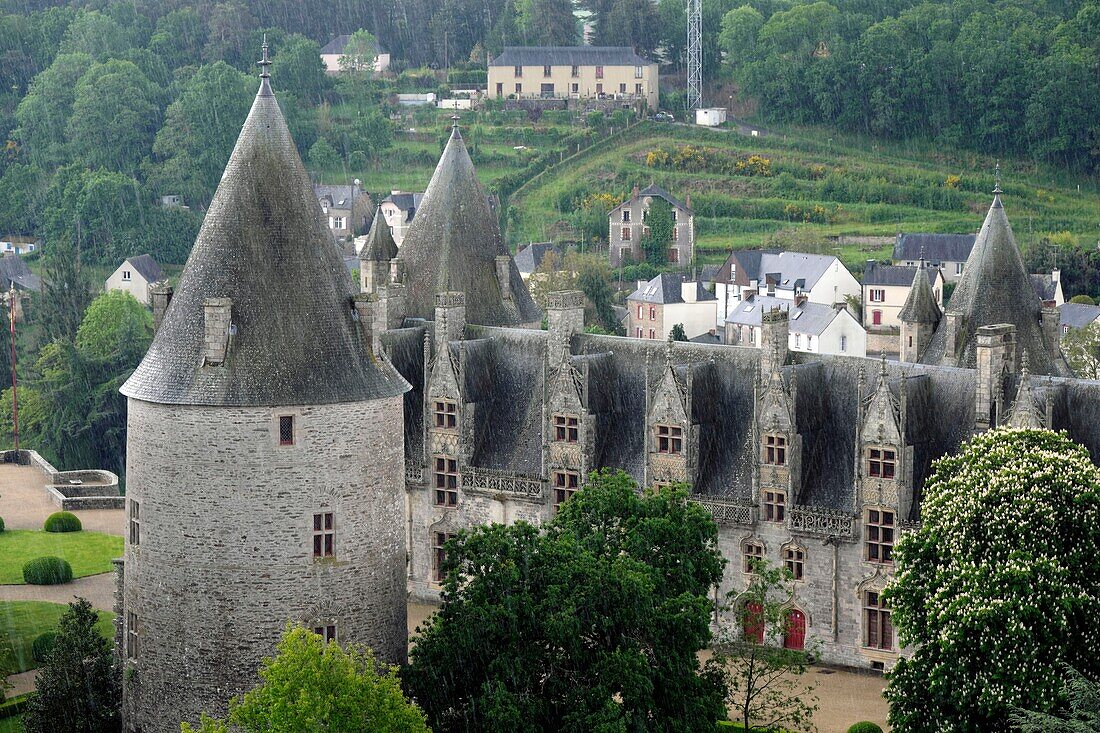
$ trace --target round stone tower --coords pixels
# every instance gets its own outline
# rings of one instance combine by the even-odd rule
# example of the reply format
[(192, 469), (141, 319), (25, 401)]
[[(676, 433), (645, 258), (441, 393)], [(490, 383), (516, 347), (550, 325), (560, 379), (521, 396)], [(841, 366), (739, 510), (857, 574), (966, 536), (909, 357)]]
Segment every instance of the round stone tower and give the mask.
[(371, 351), (369, 300), (359, 298), (331, 237), (267, 77), (266, 66), (259, 90), (167, 311), (144, 360), (121, 391), (128, 398), (127, 511), (130, 523), (120, 584), (125, 731), (178, 732), (181, 721), (196, 721), (201, 711), (222, 715), (229, 699), (254, 685), (261, 658), (269, 656), (288, 622), (301, 623), (339, 641), (369, 644), (382, 660), (400, 662), (406, 653), (403, 421), (402, 396), (410, 387), (390, 365)]

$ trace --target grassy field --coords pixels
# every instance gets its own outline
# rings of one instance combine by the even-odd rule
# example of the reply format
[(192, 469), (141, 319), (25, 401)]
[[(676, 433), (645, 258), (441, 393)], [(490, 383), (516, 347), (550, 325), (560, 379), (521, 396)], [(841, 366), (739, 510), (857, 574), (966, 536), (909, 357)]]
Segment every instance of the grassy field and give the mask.
[(20, 715), (10, 718), (0, 719), (0, 733), (23, 733), (23, 727), (21, 722), (22, 716)]
[[(56, 629), (60, 618), (68, 609), (68, 605), (37, 601), (0, 601), (0, 672), (6, 675), (29, 670), (38, 666), (32, 656), (31, 649), (34, 639), (43, 632)], [(114, 636), (113, 620), (114, 614), (100, 610), (97, 628), (105, 638), (110, 639)]]
[[(990, 201), (995, 161), (977, 154), (925, 148), (891, 146), (816, 130), (796, 129), (756, 138), (729, 131), (648, 123), (616, 144), (553, 168), (511, 198), (515, 211), (508, 237), (511, 244), (544, 239), (553, 223), (565, 219), (585, 195), (604, 192), (622, 200), (634, 185), (658, 184), (678, 197), (693, 196), (700, 263), (719, 263), (731, 249), (766, 245), (837, 254), (851, 267), (868, 259), (888, 256), (891, 245), (861, 240), (867, 237), (892, 237), (897, 231), (964, 232), (977, 231)], [(1095, 183), (1027, 162), (1006, 161), (1002, 183), (1006, 208), (1021, 244), (1048, 232), (1070, 231), (1082, 246), (1096, 242), (1100, 234), (1100, 197)], [(689, 144), (705, 154), (680, 166), (647, 161), (648, 152), (666, 152), (673, 158)], [(767, 160), (767, 170), (755, 175), (730, 170), (750, 156), (760, 156)]]
[(111, 560), (123, 553), (123, 538), (95, 532), (49, 533), (43, 531), (9, 530), (0, 534), (0, 584), (23, 584), (22, 567), (27, 561), (39, 557), (50, 555), (66, 559), (72, 567), (75, 578), (109, 572), (113, 569)]

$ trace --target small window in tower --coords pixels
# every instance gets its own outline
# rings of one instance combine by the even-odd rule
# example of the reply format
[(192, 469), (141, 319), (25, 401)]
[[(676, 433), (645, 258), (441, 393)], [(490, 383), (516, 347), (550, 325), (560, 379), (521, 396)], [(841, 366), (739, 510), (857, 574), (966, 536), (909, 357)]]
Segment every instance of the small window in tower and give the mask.
[(764, 452), (763, 461), (765, 465), (786, 466), (786, 453), (787, 441), (785, 436), (774, 434), (765, 435), (764, 442)]
[(337, 626), (333, 624), (319, 626), (313, 627), (313, 632), (319, 636), (321, 636), (323, 641), (327, 644), (337, 641)]
[(140, 546), (140, 505), (138, 501), (131, 499), (129, 501), (129, 539), (131, 546)]
[(131, 271), (125, 269), (122, 273), (122, 280), (125, 281), (131, 281), (132, 278)]
[(137, 660), (139, 652), (139, 636), (137, 615), (132, 612), (128, 612), (126, 618), (126, 655), (129, 660)]
[(283, 415), (279, 417), (279, 446), (291, 446), (295, 444), (295, 428), (293, 415)]
[(884, 509), (868, 509), (866, 524), (866, 558), (868, 562), (891, 564), (895, 532), (895, 515), (892, 510)]
[(886, 448), (872, 447), (868, 449), (868, 475), (871, 477), (887, 479), (893, 479), (896, 474), (896, 454), (894, 450)]
[(313, 513), (313, 558), (320, 558), (334, 557), (334, 545), (335, 539), (334, 516), (332, 512)]

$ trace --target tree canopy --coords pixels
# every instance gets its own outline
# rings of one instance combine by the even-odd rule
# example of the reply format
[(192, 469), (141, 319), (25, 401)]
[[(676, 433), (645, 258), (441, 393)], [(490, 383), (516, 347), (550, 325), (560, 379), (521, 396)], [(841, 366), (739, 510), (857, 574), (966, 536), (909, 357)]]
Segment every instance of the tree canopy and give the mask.
[(354, 644), (327, 643), (318, 635), (302, 627), (288, 626), (272, 657), (265, 660), (259, 672), (261, 682), (241, 697), (230, 701), (226, 720), (217, 720), (204, 715), (198, 729), (183, 723), (182, 733), (294, 733), (323, 730), (332, 733), (429, 733), (422, 712), (403, 697), (395, 668), (378, 663), (369, 648)]
[(696, 653), (710, 641), (708, 591), (719, 581), (724, 563), (717, 545), (717, 527), (705, 509), (687, 501), (684, 487), (641, 493), (624, 472), (592, 474), (579, 492), (560, 506), (557, 516), (541, 529), (527, 523), (481, 526), (447, 542), (441, 608), (418, 633), (404, 680), (436, 732), (472, 730), (517, 731), (588, 730), (635, 730), (690, 731), (710, 729), (723, 712), (723, 685), (719, 669), (699, 663)]
[(1061, 434), (1043, 430), (1000, 429), (974, 437), (958, 454), (938, 459), (924, 487), (920, 528), (900, 536), (895, 553), (897, 575), (885, 592), (902, 645), (912, 649), (912, 656), (898, 660), (886, 689), (892, 728), (900, 733), (942, 731), (1009, 731), (1008, 714), (1013, 707), (1045, 712), (1054, 709), (1062, 698), (1063, 667), (1068, 665), (1093, 678), (1100, 672), (1100, 633), (1095, 622), (1100, 609), (1100, 474), (1086, 449)]

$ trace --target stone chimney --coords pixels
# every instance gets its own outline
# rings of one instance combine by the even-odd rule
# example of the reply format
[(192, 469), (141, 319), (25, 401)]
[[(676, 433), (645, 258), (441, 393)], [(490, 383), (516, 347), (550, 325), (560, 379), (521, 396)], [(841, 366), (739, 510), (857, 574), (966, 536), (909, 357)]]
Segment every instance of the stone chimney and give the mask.
[(786, 363), (788, 354), (789, 316), (788, 310), (777, 307), (773, 307), (761, 314), (761, 375), (769, 375), (778, 369)]
[(511, 257), (507, 255), (499, 255), (495, 258), (496, 272), (497, 276), (502, 298), (506, 301), (512, 300), (511, 275)]
[(965, 326), (965, 315), (958, 313), (949, 312), (944, 314), (946, 333), (946, 338), (944, 352), (944, 364), (951, 366), (958, 366), (959, 352), (963, 345), (965, 338), (964, 330)]
[(204, 329), (203, 352), (203, 366), (222, 366), (226, 360), (233, 329), (231, 320), (232, 300), (228, 298), (205, 298), (204, 303)]
[(465, 292), (445, 291), (436, 294), (435, 319), (435, 353), (442, 353), (450, 341), (462, 340), (466, 321), (466, 315)]
[(553, 292), (549, 294), (546, 312), (548, 328), (548, 357), (555, 362), (559, 359), (563, 349), (569, 349), (572, 336), (584, 330), (584, 319), (585, 297), (582, 291), (575, 290)]
[(805, 293), (800, 291), (801, 292), (796, 293), (794, 299), (794, 305), (797, 307), (802, 305), (807, 302), (808, 299)]
[(153, 286), (149, 289), (153, 316), (154, 328), (154, 333), (160, 328), (173, 295), (173, 287), (165, 283)]
[(352, 296), (352, 305), (354, 312), (353, 316), (357, 323), (364, 342), (369, 350), (372, 356), (378, 353), (378, 347), (376, 343), (378, 335), (375, 328), (374, 295), (364, 292)]
[(1016, 330), (1014, 324), (997, 324), (981, 327), (977, 330), (976, 359), (975, 430), (986, 430), (996, 426), (1000, 423), (1004, 405), (1004, 375), (1016, 373)]
[(640, 189), (639, 189), (638, 185), (635, 184), (632, 189), (632, 199), (638, 197), (640, 193)]
[(1044, 340), (1048, 351), (1055, 357), (1060, 353), (1060, 317), (1058, 309), (1055, 307), (1044, 306), (1041, 311), (1041, 323)]

